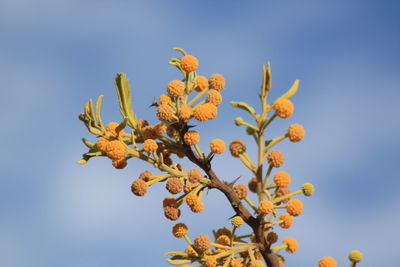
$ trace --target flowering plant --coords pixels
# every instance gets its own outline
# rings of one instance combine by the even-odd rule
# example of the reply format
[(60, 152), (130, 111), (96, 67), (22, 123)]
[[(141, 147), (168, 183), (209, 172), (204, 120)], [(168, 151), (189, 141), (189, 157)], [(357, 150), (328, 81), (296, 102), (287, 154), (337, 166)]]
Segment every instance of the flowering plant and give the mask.
[[(180, 207), (186, 204), (192, 212), (199, 213), (205, 208), (203, 198), (205, 189), (216, 189), (223, 193), (233, 208), (231, 227), (221, 227), (213, 231), (213, 237), (203, 234), (191, 239), (186, 224), (179, 222), (172, 227), (172, 234), (177, 238), (183, 238), (187, 244), (185, 251), (172, 251), (165, 254), (171, 257), (167, 260), (171, 265), (212, 267), (219, 266), (266, 266), (273, 267), (284, 266), (285, 260), (282, 251), (293, 253), (297, 251), (298, 245), (296, 239), (289, 237), (283, 238), (280, 245), (275, 245), (280, 239), (272, 227), (277, 225), (284, 229), (290, 228), (294, 222), (294, 218), (302, 214), (303, 202), (294, 197), (298, 195), (311, 196), (315, 187), (310, 183), (304, 183), (299, 190), (291, 192), (288, 188), (292, 177), (286, 172), (278, 169), (284, 165), (285, 157), (279, 150), (273, 149), (277, 144), (287, 139), (292, 142), (300, 142), (306, 133), (301, 124), (293, 124), (280, 136), (267, 140), (265, 134), (267, 128), (275, 118), (286, 119), (294, 113), (294, 106), (290, 99), (298, 90), (299, 80), (294, 81), (289, 90), (269, 104), (266, 99), (270, 91), (272, 78), (270, 64), (262, 66), (262, 82), (260, 95), (261, 109), (258, 113), (253, 107), (243, 102), (230, 102), (231, 105), (248, 113), (253, 120), (252, 124), (239, 117), (234, 121), (237, 126), (244, 126), (247, 134), (253, 137), (258, 151), (255, 162), (246, 152), (246, 144), (240, 140), (233, 140), (229, 145), (230, 154), (241, 161), (248, 169), (252, 177), (247, 184), (236, 184), (238, 179), (227, 182), (221, 180), (213, 170), (213, 158), (223, 153), (227, 147), (222, 139), (210, 140), (209, 151), (204, 154), (199, 145), (200, 135), (190, 123), (193, 119), (203, 123), (216, 118), (222, 99), (221, 93), (226, 85), (223, 75), (215, 73), (209, 77), (197, 75), (198, 59), (182, 49), (174, 48), (181, 53), (183, 57), (170, 59), (169, 64), (176, 66), (183, 75), (182, 80), (174, 80), (167, 83), (166, 94), (162, 94), (152, 105), (156, 107), (156, 114), (160, 122), (150, 126), (146, 120), (140, 120), (132, 109), (130, 87), (125, 74), (118, 73), (115, 80), (119, 101), (120, 112), (123, 118), (121, 122), (111, 122), (104, 126), (100, 113), (103, 95), (99, 97), (94, 105), (93, 101), (89, 100), (79, 118), (91, 133), (98, 137), (96, 144), (82, 138), (89, 150), (78, 163), (85, 164), (91, 157), (106, 156), (111, 160), (114, 167), (118, 169), (125, 168), (132, 157), (148, 162), (161, 173), (155, 174), (148, 170), (142, 172), (138, 178), (132, 182), (131, 189), (136, 196), (143, 196), (148, 192), (149, 188), (157, 183), (165, 183), (166, 190), (172, 195), (165, 198), (162, 206), (166, 218), (173, 221), (178, 220), (181, 214)], [(337, 264), (332, 257), (324, 257), (318, 263), (318, 267), (333, 267)], [(175, 157), (189, 160), (198, 167), (186, 171)], [(352, 266), (361, 261), (362, 255), (359, 251), (353, 251), (348, 255)], [(236, 229), (246, 223), (252, 231), (245, 235), (236, 235)], [(256, 201), (249, 196), (249, 191), (256, 196)]]

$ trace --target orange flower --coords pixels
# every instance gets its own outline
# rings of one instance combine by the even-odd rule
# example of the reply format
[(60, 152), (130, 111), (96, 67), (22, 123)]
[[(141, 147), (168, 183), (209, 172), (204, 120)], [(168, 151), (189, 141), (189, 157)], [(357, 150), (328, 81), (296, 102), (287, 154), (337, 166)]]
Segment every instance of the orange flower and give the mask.
[(291, 199), (288, 204), (287, 208), (287, 212), (291, 215), (294, 216), (298, 216), (302, 213), (303, 207), (304, 206), (302, 202), (298, 199)]
[(230, 267), (243, 267), (242, 261), (243, 263), (243, 258), (241, 258), (235, 257), (237, 258), (233, 258), (230, 264)]
[(175, 225), (174, 225), (172, 229), (172, 234), (173, 232), (174, 237), (179, 238), (181, 238), (185, 236), (188, 232), (188, 227), (183, 223), (179, 223)]
[(255, 260), (257, 261), (253, 261), (250, 263), (250, 267), (265, 267), (265, 263), (264, 265), (263, 261), (259, 260)]
[(191, 211), (195, 213), (200, 213), (203, 209), (204, 211), (204, 206), (203, 202), (199, 201), (195, 203), (191, 206), (190, 207)]
[(247, 187), (245, 185), (241, 184), (234, 186), (234, 188), (233, 188), (235, 192), (239, 198), (241, 200), (242, 200), (247, 197), (248, 193)]
[(153, 130), (155, 135), (159, 136), (165, 133), (166, 133), (166, 128), (168, 127), (164, 124), (162, 123), (158, 123), (153, 126)]
[(208, 102), (214, 104), (215, 106), (219, 106), (222, 102), (222, 97), (220, 93), (216, 90), (213, 89), (209, 91), (206, 97), (207, 101)]
[(287, 118), (291, 116), (294, 110), (294, 106), (290, 100), (284, 98), (280, 98), (274, 103), (273, 108), (275, 109), (276, 115), (280, 117), (281, 118)]
[(177, 221), (175, 220), (179, 219), (181, 213), (179, 209), (174, 207), (169, 206), (165, 206), (167, 207), (164, 207), (164, 213), (165, 217), (173, 221)]
[(261, 200), (259, 203), (259, 207), (258, 207), (261, 213), (266, 214), (270, 213), (273, 209), (273, 203), (271, 201), (267, 200)]
[(156, 113), (159, 119), (163, 121), (172, 122), (174, 118), (174, 112), (170, 106), (166, 104), (162, 104), (157, 108)]
[[(106, 131), (110, 133), (113, 137), (118, 137), (117, 135), (116, 128), (118, 127), (119, 123), (115, 122), (110, 122), (106, 127)], [(123, 136), (127, 134), (121, 130), (119, 134), (121, 136)]]
[(319, 262), (318, 263), (318, 267), (336, 267), (336, 262), (333, 258), (328, 256), (329, 257), (325, 257), (321, 258)]
[(217, 237), (221, 235), (226, 235), (230, 237), (232, 235), (232, 231), (228, 228), (226, 227), (222, 227), (218, 229), (216, 233), (216, 237)]
[(115, 160), (121, 159), (125, 157), (125, 147), (123, 143), (121, 141), (117, 140), (111, 140), (106, 146), (105, 151), (107, 155), (110, 159)]
[(195, 86), (195, 90), (198, 92), (200, 92), (207, 89), (208, 87), (208, 79), (206, 77), (202, 76), (197, 76), (194, 80)]
[(143, 196), (147, 193), (148, 189), (148, 187), (146, 183), (142, 179), (138, 179), (131, 183), (131, 189), (132, 193), (136, 195), (137, 196)]
[(152, 139), (148, 139), (144, 141), (142, 145), (143, 150), (147, 153), (150, 154), (158, 148), (158, 146), (156, 142)]
[(167, 90), (168, 94), (172, 97), (178, 97), (183, 94), (184, 90), (185, 87), (183, 82), (179, 80), (174, 80), (168, 83)]
[(127, 162), (125, 158), (120, 159), (114, 160), (113, 159), (112, 164), (116, 169), (122, 169), (126, 167), (127, 166)]
[(221, 245), (225, 245), (226, 246), (230, 244), (230, 237), (229, 237), (226, 235), (221, 235), (216, 238), (216, 243)]
[(224, 77), (220, 74), (214, 74), (210, 76), (209, 81), (209, 87), (212, 89), (216, 89), (214, 90), (220, 91), (225, 88), (225, 81)]
[(290, 140), (290, 141), (294, 142), (298, 142), (304, 138), (305, 132), (304, 128), (302, 125), (298, 124), (293, 124), (289, 126), (287, 133)]
[(186, 55), (182, 57), (181, 62), (181, 66), (182, 70), (183, 70), (188, 73), (194, 71), (198, 68), (199, 63), (197, 58), (191, 55)]
[(287, 245), (286, 251), (290, 253), (294, 253), (296, 250), (297, 252), (298, 244), (297, 240), (289, 237), (288, 237), (284, 239), (283, 239), (282, 243)]
[(147, 182), (148, 180), (149, 182), (149, 178), (153, 175), (151, 171), (147, 170), (143, 172), (139, 175), (139, 179), (141, 179)]
[(200, 234), (202, 235), (197, 236), (194, 241), (194, 245), (195, 249), (201, 253), (203, 253), (207, 251), (210, 247), (211, 246), (211, 242), (210, 238), (206, 235), (204, 234)]
[(215, 139), (211, 141), (210, 145), (210, 149), (212, 153), (218, 154), (222, 154), (224, 152), (225, 148), (225, 144), (223, 140), (219, 139)]
[(279, 220), (284, 221), (279, 224), (279, 226), (280, 226), (285, 229), (290, 228), (293, 223), (293, 218), (290, 214), (286, 213), (284, 213), (280, 215)]
[(166, 189), (172, 194), (176, 194), (180, 193), (183, 189), (183, 185), (182, 181), (178, 178), (176, 177), (172, 177), (174, 178), (169, 178), (166, 184)]
[(280, 151), (276, 150), (271, 150), (267, 155), (267, 160), (270, 165), (274, 167), (279, 167), (283, 165), (285, 160), (285, 158), (283, 154)]
[(99, 138), (96, 144), (97, 148), (102, 151), (105, 151), (107, 145), (110, 141), (108, 139), (104, 138)]
[(213, 119), (217, 116), (218, 112), (218, 111), (215, 105), (211, 103), (205, 103), (207, 104), (200, 105), (196, 107), (193, 114), (196, 120), (201, 121), (201, 122)]
[(198, 183), (198, 182), (202, 176), (201, 172), (197, 169), (191, 169), (188, 173), (188, 178), (190, 182), (195, 184)]
[(211, 256), (209, 258), (208, 256), (204, 262), (204, 266), (207, 267), (216, 267), (217, 263), (217, 261), (215, 257)]
[(274, 176), (274, 183), (279, 187), (286, 187), (290, 185), (291, 179), (289, 174), (283, 171), (278, 171)]
[(185, 144), (190, 145), (194, 145), (198, 144), (200, 137), (199, 133), (197, 131), (191, 130), (193, 131), (189, 131), (184, 134), (184, 140)]
[(185, 122), (186, 122), (190, 119), (192, 115), (192, 111), (190, 107), (188, 106), (184, 106), (179, 109), (178, 114), (179, 119)]
[(159, 103), (160, 105), (167, 104), (171, 103), (171, 99), (168, 95), (164, 94), (160, 95), (159, 99)]
[(231, 155), (234, 157), (239, 157), (240, 154), (245, 152), (246, 150), (246, 146), (244, 142), (240, 140), (237, 139), (232, 141), (229, 148), (230, 148)]

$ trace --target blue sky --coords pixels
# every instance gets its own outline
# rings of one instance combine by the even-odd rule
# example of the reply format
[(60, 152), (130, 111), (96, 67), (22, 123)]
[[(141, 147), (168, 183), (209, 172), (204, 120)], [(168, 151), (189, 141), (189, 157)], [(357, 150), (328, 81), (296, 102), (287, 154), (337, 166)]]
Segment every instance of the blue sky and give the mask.
[[(321, 257), (330, 255), (337, 259), (338, 266), (348, 266), (347, 253), (356, 248), (365, 253), (361, 266), (396, 266), (399, 232), (395, 227), (400, 224), (398, 162), (400, 123), (398, 108), (399, 91), (398, 80), (400, 67), (399, 6), (395, 1), (164, 1), (21, 1), (2, 0), (0, 4), (0, 79), (1, 83), (0, 116), (3, 125), (0, 137), (2, 147), (0, 175), (0, 266), (11, 267), (62, 266), (167, 266), (163, 252), (185, 248), (182, 240), (175, 240), (170, 233), (173, 223), (164, 219), (160, 203), (167, 194), (162, 185), (156, 186), (145, 198), (136, 198), (130, 192), (130, 183), (148, 166), (138, 161), (130, 161), (128, 167), (121, 171), (114, 170), (107, 159), (95, 159), (85, 166), (74, 164), (86, 150), (80, 140), (83, 136), (94, 141), (77, 118), (87, 100), (104, 93), (103, 117), (105, 121), (121, 120), (112, 80), (117, 72), (125, 72), (131, 81), (134, 107), (139, 116), (152, 122), (156, 121), (153, 111), (147, 107), (154, 97), (164, 92), (167, 82), (180, 76), (166, 61), (177, 54), (170, 48), (181, 47), (200, 59), (199, 74), (223, 73), (227, 81), (227, 87), (223, 92), (224, 100), (217, 119), (201, 126), (201, 146), (206, 149), (211, 138), (223, 138), (227, 143), (238, 138), (248, 141), (250, 153), (255, 151), (242, 129), (233, 125), (233, 118), (246, 115), (229, 106), (228, 101), (246, 101), (256, 106), (263, 62), (271, 61), (273, 76), (272, 100), (290, 87), (294, 79), (301, 79), (299, 93), (294, 97), (295, 113), (292, 118), (272, 124), (270, 135), (277, 136), (291, 123), (302, 123), (306, 129), (306, 138), (298, 144), (284, 143), (278, 147), (287, 157), (285, 169), (292, 175), (292, 190), (306, 182), (313, 182), (316, 187), (315, 196), (302, 199), (305, 204), (304, 212), (290, 230), (278, 232), (281, 238), (288, 236), (297, 238), (300, 246), (298, 252), (287, 257), (287, 266), (313, 266)], [(228, 223), (232, 211), (220, 193), (211, 191), (205, 200), (206, 210), (195, 216), (184, 208), (182, 221), (188, 224), (192, 237)], [(226, 153), (215, 160), (215, 169), (223, 179), (231, 179), (241, 175), (244, 184), (251, 175)]]

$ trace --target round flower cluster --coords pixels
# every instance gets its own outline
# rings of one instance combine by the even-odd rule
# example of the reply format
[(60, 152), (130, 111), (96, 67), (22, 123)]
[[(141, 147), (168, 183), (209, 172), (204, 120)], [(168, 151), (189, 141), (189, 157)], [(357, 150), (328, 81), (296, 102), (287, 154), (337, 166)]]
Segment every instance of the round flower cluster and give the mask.
[(164, 213), (165, 217), (169, 219), (174, 221), (178, 219), (179, 218), (181, 213), (177, 206), (177, 203), (175, 198), (171, 197), (168, 197), (163, 200), (163, 205)]
[(348, 256), (350, 261), (357, 263), (361, 261), (363, 256), (361, 252), (356, 250), (352, 251), (351, 251)]
[(226, 246), (230, 244), (230, 240), (229, 236), (225, 235), (221, 235), (216, 238), (216, 243), (222, 245)]
[(182, 69), (183, 70), (188, 73), (195, 71), (198, 67), (199, 63), (197, 58), (191, 55), (186, 55), (182, 57), (180, 65)]
[(183, 82), (179, 80), (174, 80), (170, 82), (169, 82), (167, 86), (167, 91), (169, 95), (169, 96), (174, 97), (178, 97), (183, 94), (185, 87)]
[(153, 175), (151, 171), (147, 170), (145, 171), (141, 173), (140, 172), (139, 179), (141, 179), (145, 181), (145, 182), (149, 181), (151, 176)]
[(267, 158), (268, 164), (269, 164), (273, 167), (277, 167), (276, 168), (281, 166), (284, 164), (285, 158), (283, 154), (280, 151), (276, 150), (272, 150), (267, 154)]
[(156, 111), (156, 113), (158, 117), (161, 121), (172, 122), (174, 119), (174, 112), (172, 108), (167, 104), (162, 104), (160, 105), (159, 105)]
[(315, 191), (314, 187), (312, 183), (304, 183), (302, 186), (302, 190), (304, 195), (307, 196), (311, 196), (314, 192)]
[(253, 261), (250, 263), (250, 267), (265, 267), (265, 266), (264, 262), (260, 260), (255, 260), (257, 261)]
[(204, 262), (204, 266), (207, 267), (216, 267), (217, 265), (217, 261), (215, 257), (211, 256), (209, 258), (208, 256)]
[(286, 187), (290, 185), (291, 179), (289, 174), (283, 171), (278, 171), (280, 172), (275, 173), (274, 178), (274, 183), (279, 187)]
[(336, 262), (333, 258), (328, 256), (329, 257), (325, 257), (321, 258), (319, 262), (318, 263), (318, 267), (336, 267)]
[(208, 102), (216, 106), (219, 106), (222, 102), (222, 96), (217, 90), (213, 89), (209, 91), (206, 98)]
[(284, 213), (280, 215), (279, 220), (282, 221), (279, 225), (280, 226), (285, 229), (290, 228), (292, 226), (293, 222), (293, 217), (288, 213)]
[(208, 79), (206, 77), (202, 76), (197, 76), (194, 81), (195, 85), (195, 90), (198, 92), (200, 92), (208, 89)]
[(192, 212), (197, 213), (201, 212), (204, 208), (204, 206), (203, 202), (200, 201), (199, 197), (193, 194), (186, 196), (186, 204), (188, 205)]
[(239, 258), (238, 257), (234, 258), (231, 260), (230, 267), (242, 267), (244, 266), (242, 262), (243, 262), (243, 258)]
[(163, 104), (167, 105), (172, 102), (171, 98), (167, 95), (165, 94), (161, 94), (163, 95), (160, 95), (159, 100), (160, 101), (158, 101), (160, 105), (164, 105)]
[(240, 154), (246, 152), (246, 146), (244, 142), (240, 140), (235, 140), (231, 142), (229, 148), (232, 156), (235, 157), (239, 157)]
[(185, 224), (181, 223), (177, 223), (179, 224), (174, 225), (172, 229), (172, 234), (173, 232), (174, 237), (179, 238), (181, 238), (185, 236), (188, 232), (188, 228)]
[(209, 81), (209, 88), (214, 89), (218, 91), (220, 91), (225, 88), (225, 81), (224, 77), (220, 74), (214, 74), (210, 76)]
[(122, 137), (126, 135), (126, 134), (122, 129), (118, 134), (116, 130), (116, 129), (119, 125), (119, 123), (115, 122), (110, 122), (106, 127), (106, 131), (111, 134), (111, 136), (115, 137), (116, 139), (118, 136), (122, 136)]
[(273, 203), (271, 201), (267, 200), (261, 200), (258, 207), (260, 211), (262, 214), (266, 214), (270, 213), (273, 209)]
[(238, 228), (243, 225), (244, 221), (242, 217), (240, 216), (234, 216), (231, 220), (231, 222), (232, 226)]
[(207, 104), (203, 104), (196, 107), (194, 111), (194, 115), (195, 119), (201, 122), (213, 119), (217, 116), (218, 112), (217, 108), (214, 104), (210, 103), (205, 103)]
[(189, 131), (184, 134), (184, 140), (185, 144), (190, 145), (194, 145), (198, 144), (200, 137), (199, 133), (196, 131)]
[(303, 203), (298, 199), (291, 199), (288, 204), (287, 208), (287, 212), (291, 215), (294, 216), (298, 216), (302, 213), (303, 207)]
[(294, 124), (290, 125), (287, 131), (287, 135), (288, 135), (290, 141), (294, 142), (298, 142), (302, 140), (304, 138), (305, 132), (304, 128), (302, 125), (298, 124)]
[(186, 122), (188, 122), (192, 116), (192, 111), (191, 107), (187, 106), (185, 106), (181, 107), (178, 111), (178, 118), (183, 121)]
[(118, 160), (124, 158), (125, 158), (125, 146), (121, 141), (117, 140), (112, 140), (107, 143), (107, 144), (104, 151), (106, 152), (107, 157), (108, 157), (113, 160)]
[(188, 178), (190, 182), (195, 184), (199, 182), (199, 181), (202, 176), (201, 172), (197, 169), (192, 169), (187, 173), (188, 177)]
[(211, 242), (210, 238), (206, 235), (204, 234), (200, 234), (202, 235), (197, 236), (194, 241), (194, 246), (197, 252), (203, 253), (207, 251), (210, 247), (211, 246)]
[(290, 100), (283, 98), (281, 98), (274, 102), (273, 108), (275, 109), (276, 115), (280, 117), (281, 118), (287, 118), (291, 116), (294, 110), (294, 106), (292, 102)]
[(248, 194), (248, 191), (246, 186), (242, 184), (240, 184), (233, 187), (234, 191), (237, 195), (240, 200), (242, 200), (246, 198)]
[(132, 182), (131, 187), (131, 192), (137, 196), (143, 196), (147, 193), (148, 189), (148, 187), (145, 181), (144, 180), (139, 178), (139, 179), (136, 180)]
[(225, 148), (225, 144), (223, 140), (219, 139), (215, 139), (211, 141), (210, 145), (210, 149), (212, 153), (217, 154), (222, 154), (224, 152)]
[(169, 178), (166, 184), (166, 189), (172, 194), (177, 194), (181, 192), (182, 192), (183, 188), (183, 184), (180, 178), (174, 177), (170, 178)]
[(286, 251), (290, 253), (294, 253), (297, 249), (298, 248), (298, 244), (297, 240), (289, 237), (288, 237), (284, 239), (283, 239), (282, 243), (286, 245), (287, 245)]
[(158, 148), (157, 142), (152, 139), (148, 139), (144, 141), (142, 145), (143, 150), (147, 153), (150, 154)]

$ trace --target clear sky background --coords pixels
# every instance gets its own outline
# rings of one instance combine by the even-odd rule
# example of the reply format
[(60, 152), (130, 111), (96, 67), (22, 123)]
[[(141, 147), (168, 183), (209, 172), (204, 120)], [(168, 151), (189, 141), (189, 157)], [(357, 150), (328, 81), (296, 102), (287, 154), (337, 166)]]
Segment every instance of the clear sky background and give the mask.
[[(299, 251), (286, 257), (288, 266), (314, 266), (322, 256), (333, 256), (340, 266), (348, 266), (347, 253), (356, 248), (364, 253), (363, 267), (398, 267), (400, 208), (398, 161), (400, 128), (398, 105), (400, 95), (398, 82), (400, 66), (399, 5), (396, 1), (269, 1), (117, 1), (1, 0), (0, 5), (0, 117), (1, 121), (0, 216), (0, 267), (89, 267), (167, 266), (163, 252), (184, 249), (185, 243), (170, 234), (173, 223), (163, 217), (161, 201), (167, 194), (162, 185), (157, 185), (142, 199), (130, 194), (130, 183), (149, 166), (136, 160), (130, 161), (126, 169), (117, 172), (105, 158), (94, 159), (85, 166), (74, 164), (86, 150), (79, 138), (84, 137), (94, 141), (77, 118), (87, 100), (104, 93), (103, 117), (105, 121), (121, 121), (113, 82), (116, 72), (125, 72), (132, 84), (134, 109), (140, 117), (156, 123), (155, 110), (147, 108), (154, 97), (161, 94), (170, 80), (180, 78), (178, 71), (167, 63), (169, 58), (179, 55), (171, 48), (180, 46), (200, 59), (199, 74), (223, 73), (227, 81), (227, 87), (223, 92), (224, 101), (216, 120), (201, 125), (201, 147), (206, 151), (210, 140), (220, 137), (228, 143), (237, 137), (246, 141), (252, 154), (256, 150), (241, 128), (234, 126), (233, 118), (246, 115), (230, 106), (229, 101), (245, 101), (256, 105), (261, 76), (261, 64), (271, 61), (273, 76), (272, 100), (288, 89), (295, 79), (301, 79), (299, 93), (294, 97), (295, 113), (290, 119), (275, 122), (271, 127), (270, 136), (281, 134), (292, 122), (305, 125), (306, 137), (302, 142), (295, 144), (285, 142), (277, 147), (286, 154), (285, 170), (292, 175), (292, 191), (305, 182), (314, 182), (316, 193), (310, 198), (301, 197), (305, 205), (304, 212), (289, 230), (277, 230), (281, 239), (288, 236), (299, 239)], [(188, 224), (192, 238), (201, 233), (211, 234), (211, 230), (229, 223), (228, 218), (233, 215), (231, 208), (219, 192), (211, 191), (205, 199), (206, 211), (194, 215), (184, 206), (181, 221)], [(242, 176), (240, 182), (246, 183), (251, 175), (228, 153), (215, 158), (215, 169), (220, 176), (227, 180)]]

